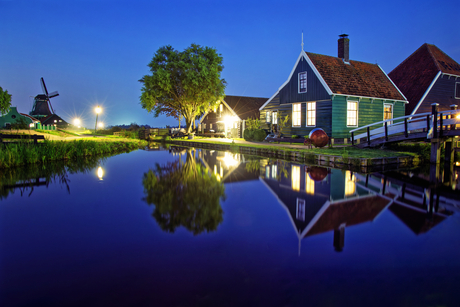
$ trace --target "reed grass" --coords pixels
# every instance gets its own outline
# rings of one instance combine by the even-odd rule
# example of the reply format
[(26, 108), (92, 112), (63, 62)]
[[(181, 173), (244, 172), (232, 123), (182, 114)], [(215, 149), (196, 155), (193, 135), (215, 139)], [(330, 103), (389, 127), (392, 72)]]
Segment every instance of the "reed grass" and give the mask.
[(44, 164), (51, 161), (66, 160), (74, 160), (81, 157), (98, 156), (115, 153), (128, 152), (136, 149), (145, 147), (148, 143), (140, 140), (126, 139), (105, 139), (101, 140), (85, 140), (63, 141), (53, 141), (45, 140), (45, 142), (35, 145), (30, 142), (23, 142), (12, 144), (3, 145), (0, 151), (0, 169), (13, 167), (30, 164)]

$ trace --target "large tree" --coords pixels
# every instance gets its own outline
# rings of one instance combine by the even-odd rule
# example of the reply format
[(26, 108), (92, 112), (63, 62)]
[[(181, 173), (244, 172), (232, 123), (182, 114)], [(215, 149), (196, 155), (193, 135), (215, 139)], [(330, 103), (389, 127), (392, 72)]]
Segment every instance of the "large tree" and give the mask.
[(221, 77), (223, 57), (217, 53), (216, 49), (193, 44), (182, 52), (175, 50), (170, 45), (159, 48), (149, 65), (152, 75), (146, 75), (139, 81), (143, 83), (142, 92), (140, 99), (142, 107), (149, 112), (154, 112), (155, 118), (162, 114), (176, 118), (183, 116), (186, 122), (187, 132), (190, 132), (195, 116), (216, 106), (223, 97), (226, 83)]
[(9, 95), (7, 90), (3, 91), (2, 87), (0, 87), (0, 111), (1, 115), (7, 114), (9, 111), (11, 104), (11, 95), (10, 93)]

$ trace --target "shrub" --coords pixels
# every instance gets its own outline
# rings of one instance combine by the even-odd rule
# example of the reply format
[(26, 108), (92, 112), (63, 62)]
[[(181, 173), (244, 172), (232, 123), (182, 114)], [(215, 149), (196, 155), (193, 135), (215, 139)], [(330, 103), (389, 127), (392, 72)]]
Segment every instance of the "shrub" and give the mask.
[(292, 135), (291, 138), (294, 139), (299, 138), (299, 136), (297, 135)]
[(265, 139), (267, 135), (265, 131), (266, 130), (261, 129), (257, 129), (256, 131), (255, 129), (253, 136), (253, 140), (256, 141), (260, 142), (264, 140)]
[(243, 136), (245, 140), (249, 141), (253, 140), (254, 135), (254, 131), (256, 130), (249, 129), (245, 129), (244, 132), (244, 136)]

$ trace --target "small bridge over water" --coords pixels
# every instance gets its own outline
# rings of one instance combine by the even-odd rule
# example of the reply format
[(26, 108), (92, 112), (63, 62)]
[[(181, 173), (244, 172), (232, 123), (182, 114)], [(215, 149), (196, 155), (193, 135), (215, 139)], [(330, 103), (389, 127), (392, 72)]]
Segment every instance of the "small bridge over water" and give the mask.
[(378, 122), (351, 130), (351, 138), (352, 145), (360, 148), (377, 147), (386, 144), (408, 141), (430, 141), (432, 146), (430, 163), (440, 163), (440, 150), (443, 144), (445, 144), (445, 160), (452, 163), (455, 149), (459, 140), (460, 132), (460, 110), (458, 110), (456, 105), (451, 106), (451, 110), (438, 112), (438, 104), (434, 103), (432, 106), (432, 112), (400, 117)]

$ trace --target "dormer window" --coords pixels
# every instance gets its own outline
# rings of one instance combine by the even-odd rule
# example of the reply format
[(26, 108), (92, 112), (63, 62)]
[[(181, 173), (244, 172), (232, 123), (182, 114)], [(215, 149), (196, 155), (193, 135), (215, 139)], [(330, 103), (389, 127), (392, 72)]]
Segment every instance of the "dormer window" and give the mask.
[(298, 93), (306, 93), (307, 91), (307, 72), (300, 72), (298, 75)]

